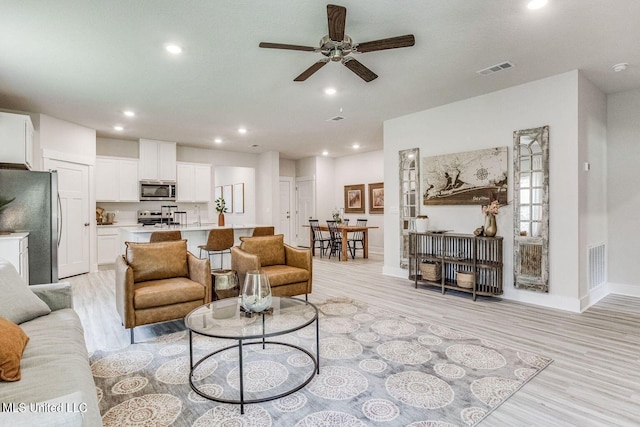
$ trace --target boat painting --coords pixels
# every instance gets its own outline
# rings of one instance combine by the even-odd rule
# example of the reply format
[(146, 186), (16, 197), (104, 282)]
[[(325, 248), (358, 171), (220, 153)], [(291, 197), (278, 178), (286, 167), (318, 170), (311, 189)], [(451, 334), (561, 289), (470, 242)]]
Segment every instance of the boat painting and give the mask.
[(507, 204), (507, 175), (508, 171), (507, 156), (507, 146), (428, 157), (422, 158), (423, 194), (423, 205), (486, 205), (497, 199), (501, 205)]

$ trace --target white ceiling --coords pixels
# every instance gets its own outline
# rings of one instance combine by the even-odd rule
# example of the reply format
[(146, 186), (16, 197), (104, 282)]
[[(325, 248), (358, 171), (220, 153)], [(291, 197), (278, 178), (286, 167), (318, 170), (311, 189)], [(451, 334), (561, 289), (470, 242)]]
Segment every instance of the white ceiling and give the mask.
[[(315, 0), (52, 0), (0, 0), (0, 108), (42, 113), (92, 128), (102, 137), (136, 140), (142, 138), (176, 141), (180, 144), (246, 152), (280, 151), (283, 158), (295, 159), (320, 154), (324, 148), (334, 157), (354, 154), (353, 143), (361, 144), (360, 152), (381, 149), (383, 120), (580, 68), (606, 94), (640, 87), (640, 0), (551, 0), (543, 10), (531, 11), (526, 8), (527, 0), (335, 0), (347, 8), (346, 32), (356, 43), (414, 33), (416, 46), (357, 55), (357, 59), (380, 76), (367, 84), (340, 63), (330, 63), (304, 82), (292, 82), (295, 77), (323, 56), (318, 53), (257, 48), (260, 41), (315, 46), (327, 32), (326, 3)], [(508, 60), (516, 67), (482, 78), (475, 71)], [(177, 57), (167, 54), (162, 47), (170, 41), (184, 46), (184, 53)], [(611, 66), (622, 61), (631, 64), (625, 72), (613, 73)], [(131, 119), (121, 116), (124, 109), (133, 109), (138, 115)], [(331, 97), (322, 92), (325, 87), (334, 86), (339, 92)], [(244, 125), (249, 133), (240, 136), (235, 129)], [(346, 118), (340, 122), (326, 121), (337, 114)], [(125, 126), (124, 132), (112, 131), (115, 123)], [(222, 137), (223, 144), (213, 145), (213, 137)]]

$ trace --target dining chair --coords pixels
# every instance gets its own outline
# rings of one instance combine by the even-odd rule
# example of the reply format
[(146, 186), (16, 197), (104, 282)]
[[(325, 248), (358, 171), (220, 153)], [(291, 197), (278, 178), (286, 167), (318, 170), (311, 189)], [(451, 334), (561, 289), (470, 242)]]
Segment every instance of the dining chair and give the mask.
[(218, 228), (209, 230), (207, 242), (205, 245), (199, 245), (200, 253), (200, 258), (202, 258), (202, 252), (206, 251), (209, 258), (213, 255), (220, 255), (220, 269), (223, 269), (223, 255), (226, 253), (231, 254), (231, 248), (234, 244), (235, 240), (234, 235), (234, 230), (231, 228)]
[(320, 254), (321, 258), (322, 258), (330, 244), (330, 239), (326, 237), (322, 232), (319, 225), (319, 221), (310, 219), (309, 222), (312, 232), (312, 256), (315, 256), (315, 249), (317, 244), (321, 245), (320, 246)]
[(329, 231), (330, 237), (330, 242), (329, 249), (330, 249), (329, 256), (329, 260), (332, 254), (337, 254), (340, 258), (342, 249), (342, 239), (341, 232), (339, 229), (335, 220), (326, 220)]
[[(350, 253), (351, 253), (352, 259), (355, 259), (355, 253), (357, 249), (360, 249), (364, 252), (364, 231), (357, 231), (353, 232), (351, 237), (347, 239), (348, 248)], [(365, 227), (367, 224), (368, 219), (357, 219), (356, 226)], [(361, 246), (358, 248), (358, 244)]]

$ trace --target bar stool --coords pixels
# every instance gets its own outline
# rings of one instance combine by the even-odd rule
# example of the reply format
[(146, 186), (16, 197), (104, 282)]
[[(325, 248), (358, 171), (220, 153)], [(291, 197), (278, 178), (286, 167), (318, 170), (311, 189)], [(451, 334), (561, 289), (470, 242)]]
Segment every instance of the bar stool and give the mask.
[(149, 242), (156, 242), (173, 241), (182, 240), (181, 232), (178, 230), (173, 230), (169, 231), (156, 231), (151, 233)]
[(273, 236), (275, 233), (275, 227), (273, 226), (265, 226), (263, 227), (255, 227), (253, 231), (252, 237), (261, 236)]
[(205, 245), (199, 245), (200, 253), (200, 258), (202, 258), (202, 252), (206, 251), (209, 258), (213, 255), (219, 254), (221, 258), (221, 262), (220, 269), (223, 269), (223, 254), (227, 253), (231, 253), (231, 248), (234, 244), (234, 230), (231, 228), (219, 228), (217, 229), (213, 229), (209, 231), (207, 242)]

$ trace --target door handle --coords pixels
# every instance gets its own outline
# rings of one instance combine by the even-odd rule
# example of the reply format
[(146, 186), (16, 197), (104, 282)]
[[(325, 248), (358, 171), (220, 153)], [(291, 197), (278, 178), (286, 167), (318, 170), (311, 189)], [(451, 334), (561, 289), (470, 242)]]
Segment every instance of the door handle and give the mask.
[(90, 223), (89, 222), (85, 222), (84, 225), (85, 227), (90, 226)]

